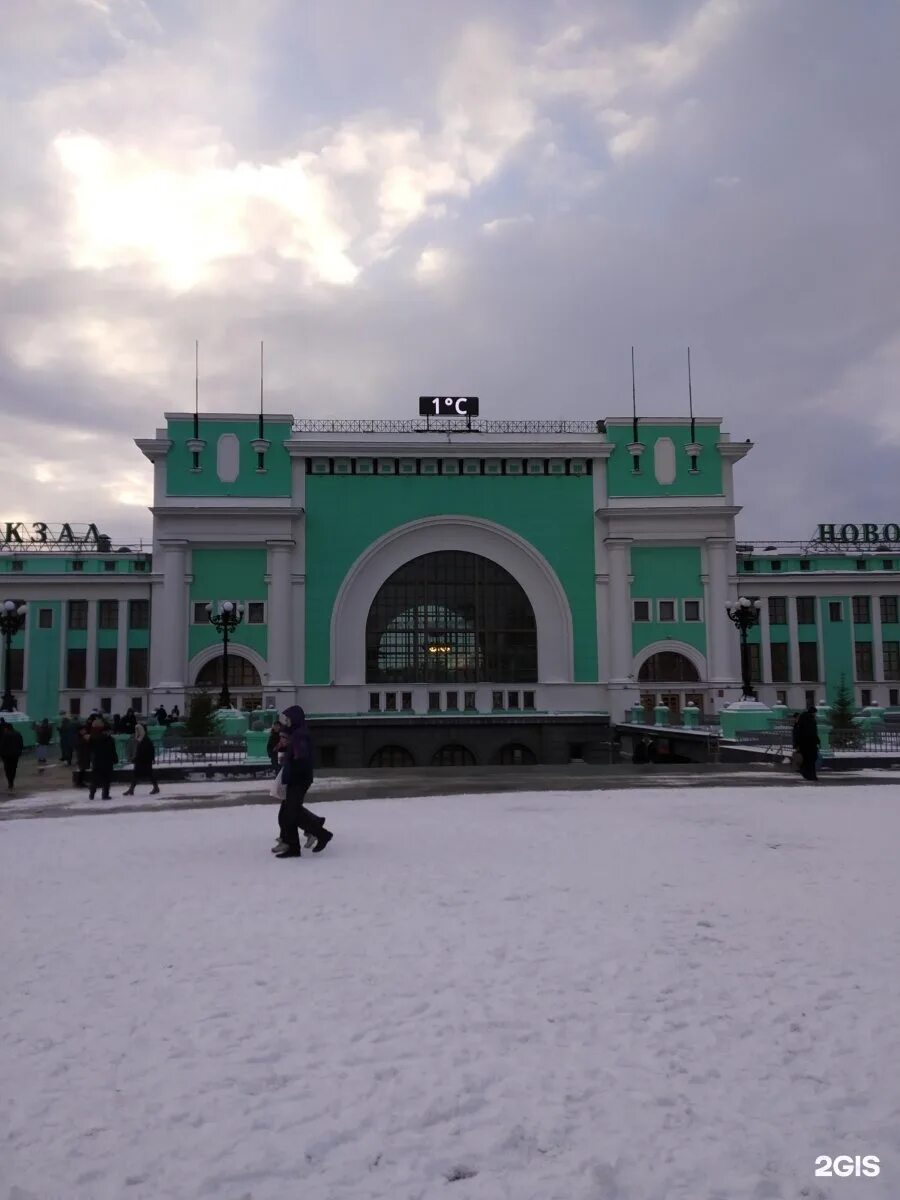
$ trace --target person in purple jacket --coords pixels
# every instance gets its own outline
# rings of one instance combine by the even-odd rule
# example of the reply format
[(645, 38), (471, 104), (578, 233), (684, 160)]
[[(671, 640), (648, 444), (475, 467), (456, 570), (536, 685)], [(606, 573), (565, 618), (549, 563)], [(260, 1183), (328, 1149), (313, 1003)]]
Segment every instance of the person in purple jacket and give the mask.
[(300, 830), (307, 836), (307, 847), (312, 841), (312, 853), (319, 853), (327, 846), (334, 835), (325, 828), (325, 819), (311, 812), (303, 803), (313, 779), (313, 747), (304, 712), (300, 706), (294, 704), (280, 716), (286, 740), (281, 780), (287, 790), (279, 811), (279, 823), (280, 837), (272, 851), (277, 858), (301, 857)]

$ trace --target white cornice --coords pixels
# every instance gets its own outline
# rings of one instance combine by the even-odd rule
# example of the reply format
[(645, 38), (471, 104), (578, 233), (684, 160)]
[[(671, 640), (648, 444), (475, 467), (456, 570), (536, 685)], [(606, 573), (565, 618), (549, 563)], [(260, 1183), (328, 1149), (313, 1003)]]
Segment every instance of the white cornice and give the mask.
[[(225, 413), (199, 412), (199, 423), (210, 420), (225, 422), (246, 423), (259, 424), (259, 413)], [(289, 414), (275, 414), (263, 413), (264, 423), (270, 422), (287, 423), (293, 425), (294, 417)], [(168, 421), (186, 421), (193, 422), (194, 412), (166, 412), (163, 417)]]
[(245, 517), (302, 517), (305, 512), (304, 508), (289, 505), (279, 506), (270, 503), (250, 506), (245, 499), (229, 497), (201, 505), (172, 505), (152, 506), (149, 511), (156, 517), (200, 518)]
[(136, 445), (141, 451), (150, 461), (155, 462), (159, 459), (165, 457), (169, 452), (174, 444), (172, 440), (167, 438), (157, 438), (153, 439), (134, 439)]
[(712, 505), (677, 505), (667, 504), (663, 498), (651, 506), (643, 506), (632, 504), (620, 507), (609, 506), (598, 508), (596, 512), (597, 517), (619, 519), (625, 517), (644, 521), (649, 520), (656, 521), (674, 518), (692, 518), (725, 517), (732, 518), (741, 512), (741, 508), (724, 504)]
[(754, 444), (748, 440), (743, 442), (720, 441), (716, 443), (716, 448), (724, 458), (729, 459), (733, 462), (742, 459), (754, 446)]

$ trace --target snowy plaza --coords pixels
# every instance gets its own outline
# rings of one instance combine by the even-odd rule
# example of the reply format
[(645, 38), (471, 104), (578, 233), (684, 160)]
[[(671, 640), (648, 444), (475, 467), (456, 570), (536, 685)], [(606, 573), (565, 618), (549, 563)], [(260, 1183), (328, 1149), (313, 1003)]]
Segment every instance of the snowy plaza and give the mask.
[[(900, 1194), (900, 1035), (897, 1031), (900, 792), (897, 787), (791, 787), (536, 793), (352, 802), (309, 801), (336, 832), (327, 854), (278, 863), (270, 854), (275, 813), (264, 806), (7, 820), (0, 827), (4, 1016), (0, 1031), (0, 1197), (5, 1200), (580, 1200), (820, 1200), (834, 1196), (885, 1199)], [(817, 1156), (878, 1155), (878, 1178), (815, 1178)]]

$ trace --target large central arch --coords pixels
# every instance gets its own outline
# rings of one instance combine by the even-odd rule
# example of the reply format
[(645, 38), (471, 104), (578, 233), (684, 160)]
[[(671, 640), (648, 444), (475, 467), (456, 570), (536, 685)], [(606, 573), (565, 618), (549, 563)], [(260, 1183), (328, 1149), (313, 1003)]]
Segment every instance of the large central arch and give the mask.
[(539, 682), (548, 683), (570, 683), (574, 676), (572, 617), (567, 597), (555, 573), (541, 554), (527, 541), (505, 527), (483, 519), (459, 515), (424, 518), (394, 529), (372, 544), (351, 566), (336, 597), (331, 619), (331, 659), (334, 684), (360, 684), (365, 682), (365, 633), (368, 614), (379, 588), (392, 574), (410, 560), (436, 550), (460, 550), (474, 553), (492, 560), (509, 572), (524, 590), (532, 606), (537, 630)]

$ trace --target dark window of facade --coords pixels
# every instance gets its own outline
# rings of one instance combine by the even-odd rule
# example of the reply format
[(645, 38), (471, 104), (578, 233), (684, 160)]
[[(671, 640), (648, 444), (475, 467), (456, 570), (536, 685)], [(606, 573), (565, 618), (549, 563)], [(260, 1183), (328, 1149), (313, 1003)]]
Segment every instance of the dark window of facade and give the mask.
[(458, 693), (455, 691), (448, 691), (446, 694), (446, 707), (447, 711), (458, 711)]
[(451, 767), (473, 765), (477, 764), (475, 756), (467, 747), (461, 745), (445, 745), (435, 752), (431, 761), (431, 766), (447, 766)]
[(831, 622), (841, 622), (843, 619), (843, 606), (841, 600), (829, 601), (829, 618)]
[(535, 693), (532, 691), (525, 691), (523, 694), (523, 709), (533, 711), (535, 708)]
[(130, 704), (131, 709), (137, 714), (142, 712), (142, 696), (131, 697)]
[(807, 571), (811, 569), (811, 564), (809, 560), (800, 560), (800, 567), (801, 571)]
[(128, 617), (130, 629), (148, 629), (149, 625), (150, 607), (149, 600), (143, 599), (131, 599), (129, 603)]
[(900, 680), (900, 641), (883, 641), (883, 657), (884, 675), (886, 680)]
[(659, 618), (660, 622), (675, 622), (676, 605), (674, 600), (659, 600)]
[(530, 748), (521, 744), (506, 744), (498, 752), (497, 759), (498, 765), (534, 765), (536, 761), (536, 756)]
[(208, 624), (210, 614), (206, 611), (206, 600), (192, 603), (192, 624)]
[(787, 704), (787, 690), (776, 690), (776, 703), (786, 706)]
[(401, 695), (401, 707), (402, 711), (412, 711), (413, 706), (412, 701), (412, 692), (403, 692)]
[(397, 711), (397, 696), (396, 692), (387, 692), (385, 695), (385, 712), (393, 712)]
[(852, 619), (855, 624), (867, 624), (871, 622), (871, 606), (870, 597), (866, 596), (852, 596)]
[(119, 605), (117, 600), (98, 600), (98, 628), (112, 630), (118, 628), (118, 613)]
[(751, 572), (755, 571), (755, 565), (756, 565), (754, 560), (744, 560), (743, 564), (743, 568), (744, 572)]
[(492, 709), (497, 710), (502, 710), (504, 706), (504, 702), (503, 691), (492, 691)]
[(781, 571), (782, 567), (782, 561), (773, 559), (771, 562), (771, 571)]
[(97, 687), (116, 688), (117, 658), (117, 648), (102, 648), (98, 649), (97, 666)]
[(699, 622), (701, 619), (701, 609), (699, 600), (684, 600), (684, 620), (687, 622)]
[(100, 702), (100, 709), (102, 714), (110, 714), (112, 710), (112, 701), (111, 697), (101, 697)]
[(682, 654), (672, 651), (662, 651), (653, 655), (644, 662), (640, 669), (638, 677), (639, 682), (686, 682), (699, 681), (699, 675), (693, 663)]
[(809, 707), (815, 705), (815, 690), (806, 690), (804, 694), (805, 698), (805, 703), (806, 707)]
[(265, 606), (264, 602), (248, 602), (247, 607), (247, 620), (248, 624), (265, 624)]
[(861, 704), (863, 707), (871, 705), (872, 701), (872, 693), (870, 689), (861, 689)]
[(761, 647), (759, 643), (748, 643), (746, 649), (749, 666), (749, 676), (751, 681), (758, 682), (762, 680), (761, 661)]
[(148, 564), (146, 560), (142, 559), (133, 560), (133, 569), (137, 572), (145, 572), (148, 568)]
[(476, 692), (471, 690), (464, 692), (464, 705), (466, 710), (473, 711), (476, 709)]
[(787, 624), (787, 603), (785, 597), (777, 596), (770, 596), (768, 600), (769, 619), (770, 625), (778, 624), (782, 625)]
[(8, 686), (11, 691), (18, 691), (24, 689), (24, 650), (20, 648), (11, 648), (9, 654), (9, 673)]
[(898, 604), (896, 596), (882, 596), (880, 599), (881, 621), (886, 624), (894, 624), (898, 622)]
[(84, 565), (83, 560), (78, 559), (71, 561), (71, 569), (74, 571), (83, 571)]
[(403, 747), (391, 745), (382, 747), (371, 756), (369, 763), (369, 767), (386, 767), (390, 768), (403, 767), (412, 767), (416, 764), (414, 758), (410, 751)]
[(38, 628), (43, 629), (53, 629), (53, 610), (48, 608), (40, 608), (38, 611)]
[(789, 649), (787, 643), (774, 643), (770, 645), (771, 657), (771, 671), (773, 681), (786, 682), (790, 680)]
[(866, 570), (867, 566), (867, 559), (856, 559), (855, 562), (855, 566), (857, 570)]
[(897, 707), (900, 703), (900, 689), (893, 688), (889, 690), (889, 705), (892, 707)]
[(796, 597), (796, 614), (798, 624), (805, 625), (811, 625), (815, 624), (815, 597)]
[(874, 671), (873, 648), (871, 642), (855, 642), (855, 660), (857, 680), (874, 680)]
[(430, 691), (428, 694), (428, 711), (440, 711), (441, 706), (440, 701), (440, 693), (435, 691)]
[(105, 560), (104, 563), (104, 570), (107, 572), (115, 571), (117, 565), (114, 560)]
[(86, 687), (86, 650), (69, 648), (67, 652), (66, 667), (66, 687), (70, 689), (82, 689)]
[(518, 691), (511, 691), (507, 693), (507, 708), (510, 710), (519, 710), (519, 695)]
[(649, 622), (651, 618), (650, 615), (650, 600), (633, 600), (633, 618), (634, 622)]
[(816, 642), (802, 641), (799, 644), (799, 663), (800, 679), (804, 681), (817, 681), (819, 677), (818, 670), (818, 647)]
[(85, 600), (68, 601), (68, 628), (72, 630), (85, 630), (87, 627), (88, 611), (88, 602)]
[(376, 692), (369, 693), (369, 711), (380, 711), (381, 706), (380, 699), (380, 693)]
[(883, 559), (882, 562), (882, 569), (887, 570), (894, 570), (894, 559)]
[(69, 699), (69, 707), (68, 711), (71, 716), (80, 716), (81, 712), (81, 697), (74, 697)]
[(11, 566), (11, 570), (17, 572), (24, 571), (24, 561), (20, 559), (13, 559)]
[(127, 686), (144, 688), (148, 686), (148, 649), (144, 647), (132, 647), (128, 649), (127, 666)]
[(537, 638), (534, 614), (526, 593), (506, 570), (485, 557), (462, 551), (438, 551), (412, 559), (393, 574), (379, 590), (369, 612), (366, 630), (366, 670), (368, 682), (477, 682), (485, 680), (527, 682), (537, 680)]
[[(260, 676), (255, 666), (247, 659), (229, 651), (228, 660), (228, 686), (246, 688), (250, 687), (261, 688)], [(221, 687), (223, 682), (223, 656), (218, 656), (205, 664), (197, 674), (196, 686)]]

